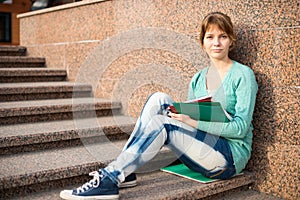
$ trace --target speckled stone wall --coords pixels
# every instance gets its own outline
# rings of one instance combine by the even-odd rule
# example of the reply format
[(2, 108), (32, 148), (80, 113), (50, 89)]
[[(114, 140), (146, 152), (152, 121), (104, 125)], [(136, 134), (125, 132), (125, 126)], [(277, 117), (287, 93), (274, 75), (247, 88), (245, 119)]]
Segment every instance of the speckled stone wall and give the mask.
[(95, 96), (121, 100), (126, 114), (137, 116), (144, 102), (149, 94), (155, 91), (164, 91), (169, 93), (177, 100), (183, 100), (186, 96), (188, 81), (196, 71), (208, 64), (208, 60), (200, 48), (198, 41), (200, 24), (203, 17), (210, 11), (221, 11), (228, 14), (234, 22), (238, 36), (238, 43), (236, 49), (231, 53), (231, 57), (251, 67), (255, 72), (259, 86), (259, 90), (254, 118), (254, 136), (253, 155), (247, 168), (257, 174), (257, 179), (253, 188), (260, 191), (287, 199), (299, 199), (299, 162), (300, 158), (299, 137), (299, 92), (300, 88), (299, 71), (299, 40), (300, 36), (299, 3), (295, 0), (262, 0), (258, 1), (244, 0), (224, 0), (220, 1), (204, 0), (131, 0), (99, 1), (84, 1), (19, 15), (21, 26), (21, 45), (27, 46), (29, 55), (46, 57), (47, 67), (52, 68), (62, 68), (67, 70), (69, 79), (78, 82), (87, 82), (93, 85)]

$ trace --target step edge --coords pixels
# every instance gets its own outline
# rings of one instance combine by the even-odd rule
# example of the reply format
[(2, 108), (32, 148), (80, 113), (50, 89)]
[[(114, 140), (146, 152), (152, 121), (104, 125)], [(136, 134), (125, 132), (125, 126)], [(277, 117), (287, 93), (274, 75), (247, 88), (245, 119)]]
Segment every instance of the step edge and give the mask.
[[(7, 102), (1, 103), (0, 104), (0, 118), (3, 117), (25, 116), (44, 114), (62, 113), (73, 112), (103, 110), (111, 109), (112, 110), (121, 109), (122, 107), (121, 102), (117, 101), (113, 102), (109, 101), (103, 102), (81, 102), (79, 101), (83, 98), (72, 98), (72, 102), (71, 103), (63, 104), (56, 104), (48, 105), (50, 104), (41, 105), (37, 105), (29, 107), (23, 106), (25, 107), (17, 107), (17, 106), (5, 108), (1, 108), (1, 104), (5, 104)], [(16, 105), (21, 102), (19, 101), (15, 101), (15, 102), (12, 103)], [(40, 102), (43, 100), (39, 100), (37, 101), (30, 101), (33, 102)], [(26, 101), (20, 101), (25, 104)], [(91, 98), (85, 98), (88, 99), (93, 99)], [(16, 112), (12, 112), (12, 110), (14, 111)], [(67, 99), (62, 99), (65, 100)]]
[[(37, 171), (32, 173), (26, 174), (22, 174), (0, 178), (0, 190), (2, 190), (16, 187), (20, 187), (28, 185), (35, 184), (43, 182), (53, 181), (72, 177), (84, 175), (90, 172), (88, 167), (97, 167), (106, 165), (112, 161), (114, 160), (112, 159), (113, 160), (109, 160), (98, 162), (89, 162), (82, 164), (61, 168), (44, 170), (42, 171)], [(65, 178), (64, 173), (66, 173), (70, 174), (72, 172), (71, 176), (66, 177)], [(16, 182), (12, 182), (13, 179)], [(11, 183), (9, 184), (3, 184), (5, 183)], [(50, 179), (48, 178), (51, 177)]]
[(24, 46), (16, 45), (3, 45), (0, 47), (0, 51), (5, 51), (3, 52), (10, 50), (18, 50), (19, 51), (20, 50), (25, 51), (28, 49)]
[(200, 199), (208, 197), (217, 194), (234, 189), (244, 186), (246, 186), (255, 182), (255, 174), (252, 172), (245, 171), (244, 174), (239, 175), (226, 180), (222, 180), (214, 182), (212, 182), (207, 185), (209, 187), (204, 187), (193, 189), (191, 189), (183, 193), (182, 192), (174, 193), (171, 195), (169, 195), (167, 199), (187, 199), (192, 197), (195, 198)]
[(0, 63), (12, 62), (14, 63), (27, 62), (25, 63), (30, 62), (41, 62), (45, 63), (46, 62), (46, 58), (42, 57), (36, 57), (20, 56), (1, 56), (0, 59)]
[[(108, 159), (99, 161), (93, 161), (87, 162), (80, 164), (74, 164), (76, 165), (62, 167), (31, 172), (27, 174), (19, 174), (11, 175), (0, 178), (0, 190), (2, 190), (16, 187), (20, 187), (28, 185), (35, 184), (52, 181), (75, 177), (78, 176), (86, 175), (91, 172), (90, 167), (96, 170), (106, 167), (106, 166), (117, 158)], [(168, 154), (174, 156), (171, 150), (165, 148), (160, 151), (157, 155), (164, 155)], [(13, 179), (16, 182), (12, 182)], [(67, 176), (64, 174), (68, 174)]]
[[(7, 86), (0, 85), (0, 95), (4, 95), (23, 94), (28, 94), (37, 93), (37, 94), (41, 93), (45, 94), (46, 93), (51, 93), (70, 92), (92, 92), (92, 86), (90, 85), (54, 85), (56, 84), (50, 85), (51, 84), (43, 86), (42, 85), (38, 86), (39, 85), (33, 85), (31, 86), (27, 85), (19, 87), (19, 86)], [(20, 85), (22, 84), (21, 82)]]
[[(87, 138), (99, 136), (99, 131), (104, 133), (105, 136), (113, 136), (119, 134), (127, 134), (127, 130), (132, 130), (135, 124), (133, 123), (131, 124), (124, 124), (120, 125), (114, 124), (100, 127), (96, 127), (76, 129), (63, 130), (44, 133), (35, 133), (21, 136), (17, 135), (0, 137), (0, 148), (11, 148), (19, 146), (38, 144), (53, 142), (57, 142), (76, 139)], [(115, 129), (116, 128), (120, 129), (112, 131), (111, 129)], [(18, 140), (18, 143), (14, 142)]]
[[(25, 69), (27, 68), (0, 68), (0, 77), (16, 77), (37, 76), (53, 76), (57, 75), (58, 76), (67, 75), (67, 72), (64, 70), (48, 70), (49, 69), (47, 68), (34, 68), (37, 70), (32, 70), (32, 68), (29, 69), (31, 70), (19, 70), (20, 69)], [(7, 70), (8, 69), (14, 69), (14, 70)], [(46, 70), (42, 70), (44, 69), (48, 69)], [(2, 70), (3, 69), (4, 69), (6, 70)]]

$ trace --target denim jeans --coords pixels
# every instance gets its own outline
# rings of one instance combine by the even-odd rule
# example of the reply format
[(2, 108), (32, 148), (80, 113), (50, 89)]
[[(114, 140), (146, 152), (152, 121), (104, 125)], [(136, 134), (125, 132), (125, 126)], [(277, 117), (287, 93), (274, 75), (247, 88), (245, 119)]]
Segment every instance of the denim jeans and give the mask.
[(106, 171), (114, 172), (114, 176), (110, 177), (117, 183), (123, 182), (126, 176), (135, 171), (153, 158), (159, 151), (165, 145), (171, 149), (182, 162), (192, 170), (199, 172), (208, 177), (214, 178), (225, 179), (229, 178), (235, 174), (235, 169), (231, 151), (227, 140), (219, 136), (212, 135), (187, 125), (167, 116), (166, 112), (167, 112), (166, 108), (174, 102), (172, 98), (166, 94), (162, 93), (154, 93), (148, 98), (132, 133), (123, 150), (117, 158), (116, 160), (111, 163), (106, 167)]

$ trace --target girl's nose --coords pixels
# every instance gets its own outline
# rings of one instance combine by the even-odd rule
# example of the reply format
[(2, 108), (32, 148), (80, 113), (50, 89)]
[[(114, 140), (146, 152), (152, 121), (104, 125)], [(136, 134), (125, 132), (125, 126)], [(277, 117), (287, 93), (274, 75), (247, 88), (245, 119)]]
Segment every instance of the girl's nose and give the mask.
[(213, 45), (219, 45), (220, 43), (219, 38), (217, 37), (213, 39)]

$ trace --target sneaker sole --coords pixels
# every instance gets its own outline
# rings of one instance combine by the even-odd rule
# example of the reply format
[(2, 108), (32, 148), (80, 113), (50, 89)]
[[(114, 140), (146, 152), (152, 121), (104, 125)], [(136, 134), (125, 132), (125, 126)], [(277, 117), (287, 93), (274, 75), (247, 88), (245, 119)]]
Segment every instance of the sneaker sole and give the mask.
[(61, 191), (60, 193), (60, 197), (67, 200), (91, 200), (95, 199), (104, 200), (110, 200), (114, 199), (115, 200), (119, 199), (119, 195), (109, 195), (93, 196), (80, 196), (72, 195), (72, 191)]
[(126, 182), (121, 183), (119, 187), (120, 188), (126, 188), (133, 187), (137, 186), (137, 182), (135, 179), (134, 181)]

